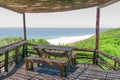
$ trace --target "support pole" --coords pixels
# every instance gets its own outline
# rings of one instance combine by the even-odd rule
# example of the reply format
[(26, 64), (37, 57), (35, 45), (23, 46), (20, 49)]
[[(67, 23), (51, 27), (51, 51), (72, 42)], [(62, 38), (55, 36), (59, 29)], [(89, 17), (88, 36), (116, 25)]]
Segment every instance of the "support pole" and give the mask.
[(24, 40), (27, 40), (26, 31), (26, 22), (25, 13), (23, 13), (23, 21), (24, 33)]
[[(26, 20), (25, 13), (23, 13), (23, 25), (24, 29), (23, 27), (24, 31), (24, 40), (27, 40), (26, 29)], [(23, 53), (22, 57), (24, 58), (24, 56), (27, 56), (27, 44), (23, 44)]]
[(97, 7), (97, 11), (96, 20), (96, 46), (94, 54), (94, 58), (93, 62), (94, 64), (98, 64), (98, 55), (96, 51), (98, 48), (99, 50), (99, 32), (100, 20), (100, 9), (101, 8)]
[(97, 12), (96, 23), (96, 49), (99, 49), (99, 30), (100, 18), (100, 8), (97, 8)]

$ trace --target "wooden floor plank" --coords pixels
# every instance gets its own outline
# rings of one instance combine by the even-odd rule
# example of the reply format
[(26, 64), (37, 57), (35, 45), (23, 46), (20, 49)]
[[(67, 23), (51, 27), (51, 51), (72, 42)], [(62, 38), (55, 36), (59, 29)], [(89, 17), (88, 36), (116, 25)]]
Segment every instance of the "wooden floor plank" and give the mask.
[(101, 69), (99, 69), (101, 68), (95, 65), (81, 64), (80, 63), (75, 66), (74, 68), (67, 70), (66, 75), (65, 73), (65, 77), (60, 77), (57, 75), (51, 75), (47, 74), (48, 72), (46, 74), (38, 71), (37, 73), (37, 70), (41, 69), (39, 70), (45, 69), (45, 71), (50, 71), (56, 73), (57, 73), (57, 68), (56, 70), (54, 66), (52, 71), (51, 68), (47, 70), (47, 67), (42, 68), (42, 67), (39, 68), (34, 71), (35, 70), (31, 71), (26, 71), (25, 68), (25, 64), (23, 63), (22, 65), (15, 67), (13, 71), (15, 72), (11, 72), (9, 76), (9, 73), (5, 78), (4, 80), (120, 80), (120, 72), (114, 71), (105, 71)]

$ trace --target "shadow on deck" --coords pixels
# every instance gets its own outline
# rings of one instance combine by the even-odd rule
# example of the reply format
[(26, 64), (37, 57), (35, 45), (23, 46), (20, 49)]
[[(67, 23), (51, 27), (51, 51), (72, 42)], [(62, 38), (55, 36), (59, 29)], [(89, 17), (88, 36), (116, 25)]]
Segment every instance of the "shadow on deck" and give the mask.
[(36, 67), (32, 70), (30, 71), (26, 71), (25, 69), (25, 65), (23, 60), (21, 61), (20, 61), (18, 65), (6, 76), (2, 77), (2, 79), (7, 80), (61, 80), (59, 79), (66, 80), (120, 80), (120, 72), (106, 71), (103, 70), (99, 67), (95, 65), (81, 64), (80, 63), (78, 64), (73, 68), (69, 70), (67, 70), (67, 72), (64, 77), (59, 77), (59, 67), (44, 65), (39, 66), (41, 67)]

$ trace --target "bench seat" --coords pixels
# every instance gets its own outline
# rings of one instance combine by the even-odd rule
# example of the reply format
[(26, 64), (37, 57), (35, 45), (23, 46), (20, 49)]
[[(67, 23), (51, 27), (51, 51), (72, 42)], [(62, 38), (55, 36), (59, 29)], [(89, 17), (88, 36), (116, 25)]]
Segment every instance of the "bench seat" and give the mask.
[(27, 57), (26, 59), (25, 57), (26, 69), (27, 70), (28, 70), (32, 68), (33, 68), (33, 63), (39, 63), (46, 64), (54, 66), (59, 66), (60, 68), (60, 75), (61, 77), (65, 75), (64, 74), (66, 71), (66, 67), (68, 63), (68, 61), (63, 60), (59, 60), (47, 59), (49, 58), (45, 59), (47, 58), (34, 57)]

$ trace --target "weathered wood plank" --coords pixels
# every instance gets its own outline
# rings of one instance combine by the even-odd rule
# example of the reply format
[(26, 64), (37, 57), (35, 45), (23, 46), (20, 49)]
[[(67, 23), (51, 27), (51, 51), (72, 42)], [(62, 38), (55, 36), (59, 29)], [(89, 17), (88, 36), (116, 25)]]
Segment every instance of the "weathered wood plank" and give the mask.
[[(25, 68), (25, 64), (20, 66), (18, 67), (20, 68), (13, 68), (17, 70), (17, 71), (12, 74), (8, 77), (3, 80), (29, 80), (27, 79), (32, 80), (38, 80), (36, 79), (41, 80), (61, 80), (59, 79), (63, 80), (61, 79), (66, 80), (95, 80), (93, 79), (100, 80), (106, 80), (104, 79), (109, 80), (119, 80), (120, 78), (120, 72), (118, 71), (119, 72), (115, 71), (106, 71), (101, 69), (100, 70), (98, 66), (94, 65), (84, 64), (80, 64), (80, 63), (78, 64), (71, 70), (70, 71), (68, 70), (65, 77), (61, 77), (47, 74), (37, 72), (36, 70), (36, 72), (30, 71), (26, 71)], [(39, 67), (38, 69), (35, 69), (39, 71)]]

